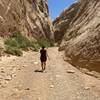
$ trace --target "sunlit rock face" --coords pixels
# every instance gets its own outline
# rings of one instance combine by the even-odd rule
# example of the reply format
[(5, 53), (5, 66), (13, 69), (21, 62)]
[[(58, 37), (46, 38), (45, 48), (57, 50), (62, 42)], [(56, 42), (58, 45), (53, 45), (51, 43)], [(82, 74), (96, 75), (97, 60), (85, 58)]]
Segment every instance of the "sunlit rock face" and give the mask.
[[(59, 38), (59, 33), (63, 38), (62, 39), (62, 40), (59, 50), (65, 50), (65, 56), (71, 58), (71, 60), (72, 64), (73, 64), (80, 67), (86, 67), (90, 69), (91, 70), (95, 70), (100, 72), (100, 0), (79, 0), (79, 2), (73, 5), (69, 8), (65, 10), (64, 11), (54, 22), (54, 26), (57, 28), (60, 33), (59, 32), (58, 36)], [(61, 28), (64, 28), (63, 34), (62, 32)], [(57, 33), (55, 33), (56, 35), (57, 37)], [(72, 14), (72, 18), (71, 16)]]
[(19, 31), (24, 34), (33, 36), (37, 38), (37, 37), (41, 37), (45, 36), (43, 37), (53, 38), (52, 28), (52, 24), (50, 19), (49, 16), (49, 12), (48, 7), (47, 0), (0, 0), (0, 35), (3, 36), (8, 35), (14, 32)]

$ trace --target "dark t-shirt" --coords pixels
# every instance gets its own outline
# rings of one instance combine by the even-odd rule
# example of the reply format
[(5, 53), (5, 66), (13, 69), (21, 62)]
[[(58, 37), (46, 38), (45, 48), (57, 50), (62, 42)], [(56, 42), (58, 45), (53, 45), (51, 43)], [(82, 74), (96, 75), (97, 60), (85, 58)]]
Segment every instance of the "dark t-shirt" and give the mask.
[(40, 57), (41, 61), (44, 62), (47, 60), (47, 51), (45, 49), (41, 49), (40, 52), (41, 56)]

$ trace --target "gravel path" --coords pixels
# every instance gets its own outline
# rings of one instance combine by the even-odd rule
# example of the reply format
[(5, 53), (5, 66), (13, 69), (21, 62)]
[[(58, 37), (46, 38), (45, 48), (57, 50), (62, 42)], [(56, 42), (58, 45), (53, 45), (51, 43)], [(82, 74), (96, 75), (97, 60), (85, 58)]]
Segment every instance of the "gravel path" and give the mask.
[(63, 60), (63, 52), (58, 52), (58, 47), (48, 48), (48, 55), (50, 56), (50, 60), (48, 60), (47, 67), (46, 71), (43, 73), (37, 71), (37, 70), (41, 70), (39, 59), (39, 53), (34, 52), (30, 52), (24, 53), (23, 57), (14, 57), (2, 58), (2, 60), (0, 62), (0, 100), (100, 100), (100, 80), (96, 79), (95, 77), (89, 76), (83, 73), (82, 73), (77, 69), (68, 63)]

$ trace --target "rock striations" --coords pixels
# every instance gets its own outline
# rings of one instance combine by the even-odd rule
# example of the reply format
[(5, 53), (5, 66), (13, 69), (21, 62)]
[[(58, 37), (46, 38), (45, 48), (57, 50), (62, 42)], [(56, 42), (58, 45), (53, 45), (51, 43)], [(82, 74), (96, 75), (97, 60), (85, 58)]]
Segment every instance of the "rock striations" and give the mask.
[(62, 12), (60, 16), (55, 20), (53, 24), (54, 24), (55, 30), (55, 37), (56, 41), (60, 41), (62, 40), (61, 44), (59, 49), (61, 50), (65, 50), (65, 56), (71, 58), (71, 63), (75, 65), (76, 66), (80, 67), (84, 67), (88, 68), (92, 71), (93, 70), (99, 71), (100, 73), (100, 0), (80, 0), (76, 3), (75, 3), (70, 7)]
[(0, 0), (0, 35), (3, 36), (8, 35), (14, 32), (19, 31), (24, 34), (31, 35), (37, 38), (38, 37), (42, 37), (42, 36), (50, 38), (53, 38), (52, 28), (52, 24), (50, 19), (49, 17), (49, 13), (48, 9), (47, 0)]
[(69, 27), (72, 20), (75, 16), (79, 8), (79, 3), (76, 3), (72, 5), (67, 9), (66, 9), (61, 13), (59, 17), (58, 17), (53, 21), (55, 34), (54, 33), (55, 39), (56, 42), (60, 42), (62, 39), (62, 38), (64, 35), (66, 31)]

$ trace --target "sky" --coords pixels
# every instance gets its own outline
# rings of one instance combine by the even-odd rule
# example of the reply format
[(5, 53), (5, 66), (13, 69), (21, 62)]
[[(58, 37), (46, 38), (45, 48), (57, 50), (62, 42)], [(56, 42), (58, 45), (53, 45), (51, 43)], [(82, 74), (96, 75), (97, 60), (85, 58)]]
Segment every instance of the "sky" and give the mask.
[(53, 21), (57, 16), (61, 15), (60, 14), (64, 9), (65, 8), (69, 7), (70, 5), (76, 1), (77, 0), (48, 0), (49, 10), (50, 15)]

